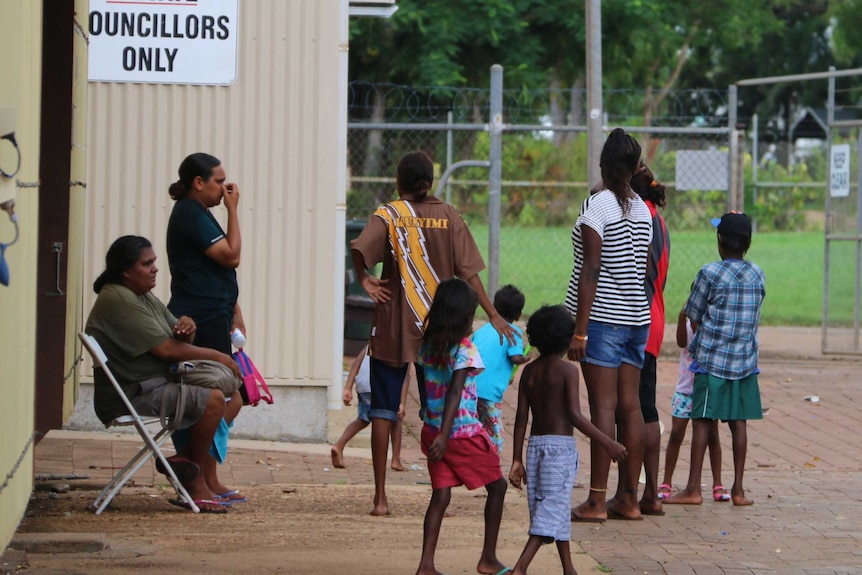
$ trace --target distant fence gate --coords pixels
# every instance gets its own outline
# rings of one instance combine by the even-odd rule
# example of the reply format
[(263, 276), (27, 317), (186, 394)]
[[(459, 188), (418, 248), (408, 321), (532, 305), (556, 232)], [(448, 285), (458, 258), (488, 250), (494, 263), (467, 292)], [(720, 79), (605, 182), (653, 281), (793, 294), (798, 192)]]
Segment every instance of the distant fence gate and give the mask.
[[(824, 300), (823, 308), (822, 349), (824, 353), (843, 353), (862, 354), (860, 343), (860, 285), (862, 281), (862, 188), (862, 120), (838, 120), (835, 113), (836, 76), (829, 76), (828, 133), (828, 163), (825, 211)], [(854, 262), (847, 267), (845, 262)]]
[[(857, 114), (836, 114), (858, 108), (858, 102), (862, 96), (862, 89), (851, 85), (836, 89), (837, 79), (862, 76), (862, 68), (836, 71), (832, 66), (828, 72), (748, 79), (739, 81), (732, 88), (827, 79), (828, 83), (825, 129), (826, 143), (826, 171), (824, 201), (824, 232), (823, 289), (821, 331), (821, 352), (829, 354), (862, 354), (862, 343), (860, 339), (860, 294), (862, 290), (862, 121)], [(817, 186), (814, 182), (789, 184), (758, 180), (757, 123), (755, 114), (754, 140), (753, 185), (755, 198), (759, 187), (774, 187)], [(850, 104), (839, 104), (836, 100), (836, 92), (842, 92), (842, 101)]]

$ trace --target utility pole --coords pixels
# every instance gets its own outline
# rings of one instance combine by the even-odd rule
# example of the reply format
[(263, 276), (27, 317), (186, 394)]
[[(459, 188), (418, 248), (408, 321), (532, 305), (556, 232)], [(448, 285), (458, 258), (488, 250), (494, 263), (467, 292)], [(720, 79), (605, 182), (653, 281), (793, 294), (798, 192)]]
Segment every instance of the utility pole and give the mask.
[(602, 86), (602, 46), (601, 23), (601, 0), (586, 0), (586, 21), (587, 43), (586, 49), (587, 121), (588, 147), (588, 174), (589, 186), (594, 185), (601, 177), (599, 162), (603, 139), (602, 127), (603, 115)]

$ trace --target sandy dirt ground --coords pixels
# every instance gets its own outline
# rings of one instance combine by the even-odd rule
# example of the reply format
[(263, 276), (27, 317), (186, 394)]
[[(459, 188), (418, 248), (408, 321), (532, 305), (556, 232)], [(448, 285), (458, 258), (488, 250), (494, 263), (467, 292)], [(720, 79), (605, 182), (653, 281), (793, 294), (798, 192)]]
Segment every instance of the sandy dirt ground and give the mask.
[[(814, 361), (776, 359), (762, 363), (761, 389), (766, 417), (751, 425), (746, 482), (757, 505), (744, 509), (713, 503), (699, 507), (669, 509), (667, 516), (636, 523), (573, 524), (572, 556), (579, 573), (798, 573), (862, 573), (858, 543), (862, 538), (858, 493), (862, 486), (862, 422), (858, 406), (862, 396), (857, 376), (862, 362), (825, 359)], [(62, 539), (64, 534), (101, 534), (109, 547), (98, 553), (27, 553), (19, 567), (13, 561), (0, 572), (35, 574), (193, 573), (398, 574), (413, 574), (419, 561), (423, 516), (431, 493), (425, 472), (394, 474), (388, 488), (393, 515), (383, 519), (368, 516), (373, 490), (368, 459), (352, 458), (348, 473), (323, 468), (329, 457), (275, 453), (284, 470), (264, 475), (271, 480), (236, 482), (252, 502), (234, 505), (229, 514), (197, 516), (167, 504), (171, 492), (162, 485), (125, 488), (105, 514), (96, 517), (87, 508), (99, 484), (57, 495), (37, 490), (18, 534), (51, 533)], [(448, 575), (475, 573), (482, 540), (484, 493), (455, 489), (438, 548), (437, 568)], [(523, 547), (529, 522), (525, 494), (508, 489), (497, 554), (506, 565), (514, 564)], [(675, 379), (675, 362), (663, 359), (659, 364), (659, 407), (663, 421), (669, 422), (669, 401)], [(532, 574), (561, 573), (555, 548), (543, 547), (530, 569)], [(588, 443), (579, 437), (583, 457), (572, 501), (582, 502), (589, 479)], [(724, 425), (720, 430), (725, 449), (724, 480), (731, 482), (730, 437)], [(675, 486), (682, 484), (688, 466), (689, 435), (682, 447)], [(415, 450), (415, 421), (405, 442), (414, 453), (404, 463), (424, 463)], [(250, 470), (262, 452), (238, 452), (237, 456)], [(503, 468), (507, 470), (512, 456), (505, 454)], [(610, 485), (615, 485), (617, 475), (612, 467)], [(662, 437), (662, 468), (667, 437)], [(803, 399), (817, 393), (819, 403)]]
[[(372, 574), (389, 575), (413, 573), (418, 562), (423, 518), (430, 494), (430, 486), (391, 486), (394, 516), (378, 519), (367, 515), (373, 492), (372, 486), (328, 485), (282, 485), (248, 487), (243, 489), (255, 505), (234, 505), (228, 515), (197, 516), (169, 506), (159, 489), (126, 488), (108, 510), (98, 517), (87, 510), (93, 492), (71, 492), (53, 500), (48, 493), (37, 493), (19, 532), (49, 532), (106, 533), (109, 548), (101, 553), (29, 554), (24, 574), (105, 574), (146, 572), (228, 574), (242, 573), (329, 574)], [(484, 493), (455, 489), (450, 507), (453, 516), (445, 518), (437, 555), (437, 569), (449, 574), (474, 574), (482, 541)], [(513, 489), (508, 494), (497, 554), (506, 561), (515, 561), (525, 542), (525, 522), (528, 515), (525, 496)], [(530, 570), (535, 573), (556, 573), (562, 570), (554, 546), (542, 548)], [(592, 573), (597, 564), (575, 545), (573, 559), (580, 573)]]

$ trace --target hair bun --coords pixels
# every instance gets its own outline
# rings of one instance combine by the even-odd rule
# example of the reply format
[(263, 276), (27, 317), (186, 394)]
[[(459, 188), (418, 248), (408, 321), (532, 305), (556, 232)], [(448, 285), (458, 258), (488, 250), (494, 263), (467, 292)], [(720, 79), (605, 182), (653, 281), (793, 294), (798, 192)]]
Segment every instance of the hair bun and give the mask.
[(169, 185), (169, 194), (173, 200), (177, 200), (182, 199), (188, 196), (188, 191), (185, 185), (179, 180)]

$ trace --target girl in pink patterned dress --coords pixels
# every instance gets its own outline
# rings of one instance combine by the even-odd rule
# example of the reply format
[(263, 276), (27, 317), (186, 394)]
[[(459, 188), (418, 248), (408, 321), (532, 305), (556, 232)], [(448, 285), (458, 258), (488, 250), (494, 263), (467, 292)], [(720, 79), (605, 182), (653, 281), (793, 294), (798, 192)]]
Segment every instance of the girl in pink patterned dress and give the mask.
[(507, 485), (502, 476), (499, 455), (478, 419), (475, 376), (485, 368), (481, 357), (469, 337), (479, 296), (469, 284), (457, 278), (440, 282), (424, 325), (423, 343), (420, 351), (418, 376), (422, 390), (422, 414), (424, 425), (421, 436), (422, 451), (428, 457), (428, 469), (432, 484), (432, 497), (425, 515), (422, 556), (416, 575), (439, 574), (434, 565), (434, 557), (443, 517), (450, 501), (452, 487), (464, 485), (471, 490), (484, 486), (488, 493), (485, 510), (485, 540), (477, 568), (478, 573), (506, 573), (506, 567), (496, 558), (496, 546)]

